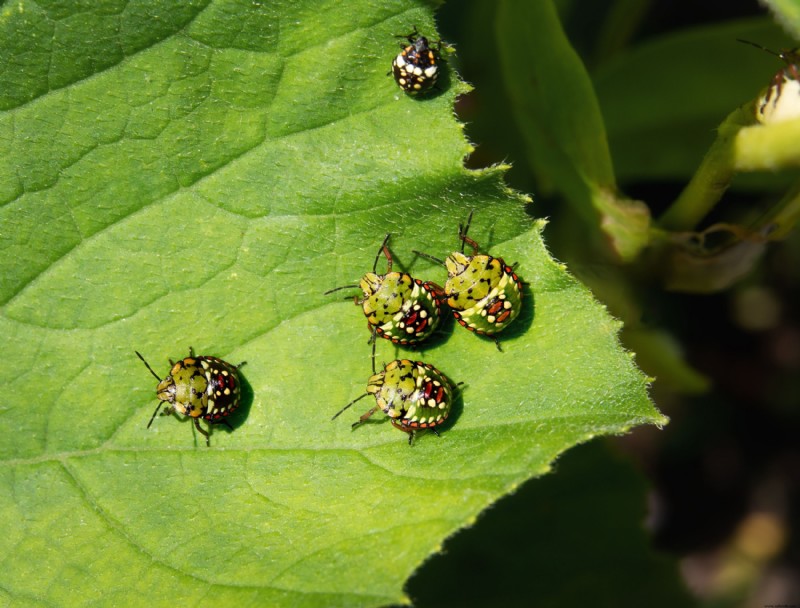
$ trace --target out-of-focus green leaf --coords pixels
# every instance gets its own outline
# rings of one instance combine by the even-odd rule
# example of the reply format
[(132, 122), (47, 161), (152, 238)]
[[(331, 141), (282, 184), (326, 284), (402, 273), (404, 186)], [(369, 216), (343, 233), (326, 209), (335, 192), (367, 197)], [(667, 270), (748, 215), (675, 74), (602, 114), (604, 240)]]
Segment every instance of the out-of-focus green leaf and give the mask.
[(778, 49), (793, 45), (774, 23), (765, 19), (753, 19), (678, 31), (631, 49), (599, 67), (593, 76), (608, 135), (618, 179), (622, 181), (661, 179), (687, 180), (693, 175), (706, 152), (713, 142), (718, 124), (737, 107), (754, 99), (783, 65), (775, 57), (737, 42), (737, 38), (753, 41), (765, 46)]
[(772, 10), (780, 24), (794, 35), (798, 39), (800, 39), (800, 0), (764, 0), (764, 3)]
[(497, 21), (499, 54), (507, 88), (515, 115), (528, 145), (528, 157), (536, 172), (554, 185), (590, 222), (598, 224), (611, 241), (612, 249), (624, 260), (632, 260), (648, 241), (649, 213), (644, 205), (618, 195), (602, 117), (591, 82), (581, 61), (564, 34), (551, 1), (525, 3), (502, 0), (498, 5)]
[[(596, 608), (644, 605), (656, 608), (675, 608), (694, 606), (695, 602), (680, 580), (675, 561), (651, 550), (645, 530), (646, 483), (632, 465), (601, 442), (593, 442), (569, 452), (557, 462), (557, 474), (525, 485), (482, 515), (478, 526), (446, 542), (445, 553), (432, 559), (409, 583), (409, 592), (417, 608), (438, 607), (511, 608), (535, 606), (539, 608), (559, 608), (589, 603)], [(464, 572), (470, 572), (469, 585), (464, 584)]]
[[(404, 601), (403, 582), (451, 534), (474, 521), (478, 513), (530, 477), (544, 473), (559, 453), (596, 435), (624, 432), (634, 425), (666, 422), (647, 398), (647, 381), (618, 343), (619, 324), (546, 252), (538, 225), (524, 213), (524, 199), (504, 189), (501, 171), (468, 172), (461, 163), (470, 148), (452, 114), (453, 97), (466, 89), (448, 69), (432, 97), (410, 99), (385, 75), (398, 48), (396, 36), (417, 27), (435, 39), (430, 10), (410, 1), (341, 3), (307, 0), (288, 3), (212, 1), (175, 7), (156, 0), (96, 4), (23, 2), (2, 7), (0, 143), (0, 330), (4, 343), (0, 503), (0, 517), (13, 524), (0, 541), (2, 598), (18, 604), (93, 605), (374, 606)], [(459, 245), (455, 230), (471, 208), (477, 210), (470, 233), (484, 248), (513, 262), (526, 285), (523, 311), (502, 340), (503, 351), (449, 321), (438, 338), (420, 351), (401, 350), (381, 340), (378, 361), (405, 356), (429, 361), (462, 385), (451, 421), (439, 437), (423, 433), (413, 446), (381, 416), (351, 431), (366, 400), (331, 423), (331, 415), (363, 391), (371, 371), (365, 319), (355, 306), (323, 291), (354, 282), (371, 267), (379, 243), (389, 231), (396, 265), (442, 283), (445, 270), (414, 258), (412, 248), (443, 257)], [(159, 418), (145, 428), (155, 405), (155, 381), (132, 352), (139, 349), (161, 374), (191, 347), (236, 363), (246, 359), (247, 403), (230, 419), (234, 430), (216, 427), (208, 450), (187, 421)]]

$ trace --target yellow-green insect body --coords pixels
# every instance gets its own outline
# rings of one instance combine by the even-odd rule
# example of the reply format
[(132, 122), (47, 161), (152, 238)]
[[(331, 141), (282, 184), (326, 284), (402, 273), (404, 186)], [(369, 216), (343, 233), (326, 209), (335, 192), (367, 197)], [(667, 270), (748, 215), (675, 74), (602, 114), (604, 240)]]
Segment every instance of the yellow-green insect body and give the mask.
[(159, 381), (155, 392), (160, 401), (147, 426), (149, 428), (163, 405), (162, 415), (168, 415), (174, 412), (192, 419), (198, 432), (205, 436), (207, 445), (209, 444), (209, 433), (200, 427), (199, 422), (201, 418), (212, 424), (222, 421), (239, 407), (241, 400), (241, 384), (237, 369), (244, 363), (235, 366), (213, 356), (195, 356), (190, 348), (190, 356), (176, 362), (170, 362), (172, 366), (168, 375), (162, 379), (155, 373), (140, 353), (136, 353), (150, 371)]
[[(363, 297), (354, 296), (353, 300), (356, 305), (361, 306), (368, 323), (368, 327), (373, 335), (390, 340), (394, 343), (402, 345), (416, 344), (426, 339), (435, 331), (441, 318), (441, 287), (431, 282), (424, 282), (404, 272), (392, 271), (393, 259), (387, 244), (390, 235), (387, 234), (376, 257), (372, 272), (368, 272), (363, 276), (358, 285), (349, 285), (329, 290), (326, 295), (342, 289), (360, 287)], [(381, 255), (385, 256), (387, 263), (387, 272), (383, 274), (376, 273), (377, 263)]]
[(465, 328), (476, 333), (490, 336), (504, 330), (520, 313), (522, 298), (522, 284), (515, 272), (500, 258), (478, 253), (477, 245), (463, 234), (464, 241), (474, 245), (474, 255), (470, 256), (460, 252), (453, 253), (444, 261), (449, 275), (444, 289), (448, 304), (452, 309), (457, 320)]
[(383, 411), (390, 419), (393, 426), (409, 434), (409, 444), (413, 439), (413, 432), (420, 429), (430, 429), (434, 430), (446, 421), (452, 409), (453, 395), (453, 386), (447, 377), (432, 365), (419, 361), (400, 359), (388, 363), (382, 371), (373, 374), (368, 380), (366, 392), (346, 406), (335, 415), (334, 419), (358, 400), (369, 395), (374, 396), (377, 405), (361, 416), (353, 426), (358, 426), (379, 410)]
[(441, 307), (436, 285), (413, 278), (408, 273), (390, 272), (384, 275), (367, 273), (359, 283), (364, 295), (360, 301), (369, 325), (374, 328), (378, 336), (402, 345), (420, 342), (428, 337), (436, 328), (441, 316)]

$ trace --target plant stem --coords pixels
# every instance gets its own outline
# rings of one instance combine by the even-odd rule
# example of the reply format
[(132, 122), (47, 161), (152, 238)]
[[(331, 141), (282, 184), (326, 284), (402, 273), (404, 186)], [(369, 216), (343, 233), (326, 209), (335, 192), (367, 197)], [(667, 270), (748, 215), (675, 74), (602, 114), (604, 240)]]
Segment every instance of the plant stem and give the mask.
[(658, 220), (658, 225), (665, 230), (678, 231), (694, 230), (700, 222), (719, 201), (736, 173), (735, 152), (735, 143), (736, 135), (742, 127), (753, 124), (754, 120), (753, 105), (749, 104), (738, 108), (727, 117), (719, 127), (717, 138), (707, 153), (697, 171), (682, 193)]

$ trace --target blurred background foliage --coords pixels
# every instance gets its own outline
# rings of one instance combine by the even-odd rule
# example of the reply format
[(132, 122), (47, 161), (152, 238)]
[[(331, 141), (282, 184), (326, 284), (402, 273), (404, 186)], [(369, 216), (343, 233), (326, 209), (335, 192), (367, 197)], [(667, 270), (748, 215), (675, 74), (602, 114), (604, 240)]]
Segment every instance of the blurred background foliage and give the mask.
[[(800, 204), (800, 144), (798, 119), (769, 128), (755, 122), (756, 99), (785, 65), (774, 56), (736, 41), (741, 38), (774, 50), (798, 47), (800, 4), (794, 1), (716, 0), (625, 0), (538, 2), (464, 0), (445, 4), (437, 15), (441, 36), (459, 51), (450, 61), (475, 90), (461, 99), (456, 110), (476, 148), (467, 164), (474, 168), (509, 162), (508, 185), (534, 195), (531, 214), (550, 219), (545, 235), (553, 252), (625, 323), (622, 339), (646, 373), (656, 378), (652, 396), (673, 422), (663, 430), (643, 428), (603, 446), (582, 446), (563, 458), (556, 475), (530, 483), (484, 516), (480, 525), (458, 535), (410, 581), (408, 591), (418, 605), (489, 606), (645, 605), (757, 606), (800, 603), (800, 546), (797, 530), (800, 501), (800, 238), (794, 228)], [(457, 577), (466, 570), (478, 573), (466, 587)], [(647, 532), (637, 544), (630, 521)], [(579, 531), (574, 521), (595, 522)]]

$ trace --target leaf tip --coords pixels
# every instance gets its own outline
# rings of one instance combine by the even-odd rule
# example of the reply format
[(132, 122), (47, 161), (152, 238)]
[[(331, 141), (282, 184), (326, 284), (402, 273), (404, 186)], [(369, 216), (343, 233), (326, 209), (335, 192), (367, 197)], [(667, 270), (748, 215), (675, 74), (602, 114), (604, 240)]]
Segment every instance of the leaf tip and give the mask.
[(670, 418), (662, 414), (660, 414), (657, 419), (652, 421), (655, 426), (661, 431), (670, 422)]

